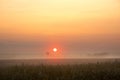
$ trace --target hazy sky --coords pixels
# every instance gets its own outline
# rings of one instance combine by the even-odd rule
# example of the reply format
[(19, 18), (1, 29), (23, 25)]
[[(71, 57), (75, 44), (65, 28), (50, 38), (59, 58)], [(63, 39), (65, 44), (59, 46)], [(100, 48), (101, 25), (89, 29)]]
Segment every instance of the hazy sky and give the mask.
[(49, 56), (45, 54), (47, 51), (51, 52), (51, 49), (55, 47), (58, 48), (58, 53), (59, 54), (63, 55), (60, 57), (77, 57), (75, 58), (82, 57), (80, 58), (89, 57), (120, 57), (120, 0), (0, 0), (0, 59), (7, 58), (45, 58)]

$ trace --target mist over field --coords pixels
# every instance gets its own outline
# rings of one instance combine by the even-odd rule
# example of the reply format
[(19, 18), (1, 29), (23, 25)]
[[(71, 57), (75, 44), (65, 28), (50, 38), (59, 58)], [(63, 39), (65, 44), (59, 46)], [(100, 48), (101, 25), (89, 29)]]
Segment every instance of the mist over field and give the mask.
[(120, 80), (120, 0), (0, 0), (0, 80)]

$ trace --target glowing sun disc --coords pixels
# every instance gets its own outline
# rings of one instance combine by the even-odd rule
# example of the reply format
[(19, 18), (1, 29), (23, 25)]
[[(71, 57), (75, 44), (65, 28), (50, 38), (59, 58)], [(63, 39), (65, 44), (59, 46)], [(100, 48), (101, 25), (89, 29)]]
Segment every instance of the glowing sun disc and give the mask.
[(57, 52), (57, 48), (53, 48), (53, 52)]

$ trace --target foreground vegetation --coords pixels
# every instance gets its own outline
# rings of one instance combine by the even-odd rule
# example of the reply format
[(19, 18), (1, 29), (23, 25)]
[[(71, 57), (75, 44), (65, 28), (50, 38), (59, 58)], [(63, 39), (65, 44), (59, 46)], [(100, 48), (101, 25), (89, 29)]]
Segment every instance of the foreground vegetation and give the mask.
[(71, 65), (35, 65), (37, 66), (33, 65), (24, 65), (3, 67), (0, 67), (0, 80), (120, 80), (120, 62), (113, 62), (111, 63), (103, 63), (87, 64)]

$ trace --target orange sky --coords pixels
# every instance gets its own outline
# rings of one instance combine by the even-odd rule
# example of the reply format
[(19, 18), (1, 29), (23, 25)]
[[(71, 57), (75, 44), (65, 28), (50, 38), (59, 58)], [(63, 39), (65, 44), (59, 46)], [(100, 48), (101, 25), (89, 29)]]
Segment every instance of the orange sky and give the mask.
[[(92, 41), (92, 37), (97, 38), (98, 36), (102, 36), (103, 41), (101, 42), (104, 42), (104, 37), (106, 37), (111, 38), (108, 36), (119, 38), (120, 32), (120, 1), (118, 0), (0, 0), (0, 40), (13, 40), (19, 43), (20, 40), (27, 41), (29, 39), (34, 42), (33, 43), (38, 39), (43, 39), (43, 41), (49, 40), (53, 42), (51, 43), (57, 42), (61, 42), (70, 39), (74, 37), (78, 37), (78, 39), (81, 39), (80, 36), (85, 36), (90, 37), (91, 42)], [(61, 41), (60, 41), (62, 37), (66, 38)], [(73, 38), (73, 43), (76, 42)], [(114, 43), (114, 40), (110, 41)], [(120, 43), (119, 40), (118, 43)]]
[[(0, 29), (0, 32), (8, 32), (19, 33), (19, 29), (21, 34), (22, 32), (26, 34), (29, 33), (35, 33), (37, 32), (39, 34), (57, 34), (63, 33), (64, 34), (69, 34), (94, 33), (116, 33), (118, 32), (119, 34), (120, 24), (119, 25), (120, 17), (120, 4), (119, 0), (1, 0), (0, 3), (0, 22), (1, 20), (0, 27), (3, 29)], [(12, 31), (15, 29), (17, 31)]]

